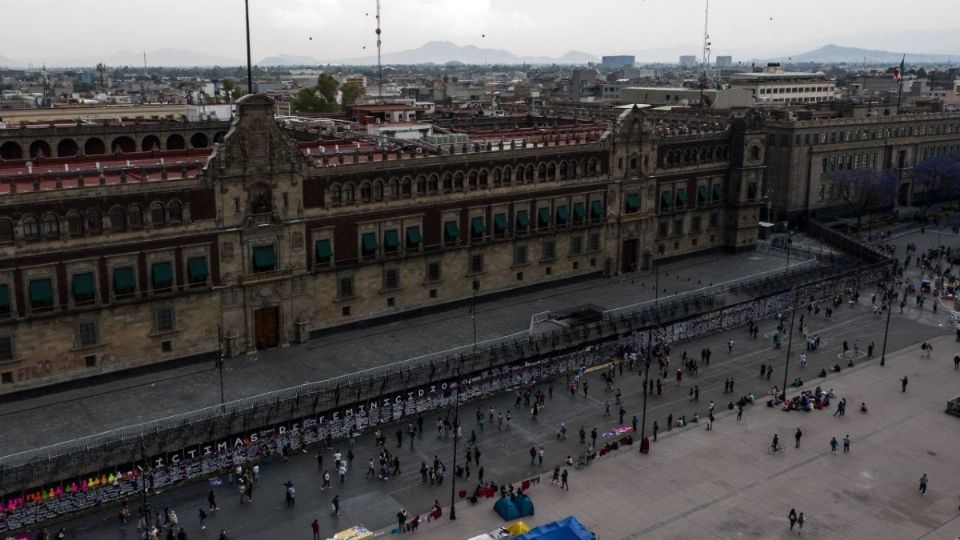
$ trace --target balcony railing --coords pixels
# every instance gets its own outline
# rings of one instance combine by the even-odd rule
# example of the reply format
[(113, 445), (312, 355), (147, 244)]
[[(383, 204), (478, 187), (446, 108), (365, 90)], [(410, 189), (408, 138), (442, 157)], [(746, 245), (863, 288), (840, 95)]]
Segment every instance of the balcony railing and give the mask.
[(291, 276), (293, 271), (291, 267), (283, 269), (261, 272), (249, 273), (241, 275), (240, 281), (242, 285), (246, 285), (271, 281)]

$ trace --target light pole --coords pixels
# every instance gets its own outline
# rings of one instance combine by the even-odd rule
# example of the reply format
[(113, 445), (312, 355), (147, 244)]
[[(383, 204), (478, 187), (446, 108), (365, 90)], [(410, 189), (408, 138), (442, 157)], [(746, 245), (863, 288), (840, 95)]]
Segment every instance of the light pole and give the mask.
[(150, 527), (151, 515), (148, 498), (147, 475), (148, 477), (149, 464), (147, 460), (143, 436), (141, 435), (139, 440), (140, 446), (141, 456), (144, 466), (144, 468), (141, 474), (141, 488), (142, 510), (144, 514), (145, 531), (149, 532)]
[(219, 373), (220, 401), (222, 410), (224, 410), (225, 399), (224, 396), (224, 387), (223, 376), (224, 358), (223, 339), (222, 326), (218, 325), (218, 347), (217, 366)]
[(781, 395), (781, 400), (786, 401), (786, 394), (788, 370), (792, 345), (792, 336), (794, 328), (794, 322), (796, 313), (799, 309), (798, 302), (800, 292), (800, 288), (794, 288), (794, 294), (790, 325), (788, 332), (788, 343), (784, 368), (784, 378), (783, 389)]
[[(451, 480), (451, 505), (449, 517), (450, 520), (456, 520), (455, 502), (456, 502), (457, 454), (459, 438), (459, 393), (461, 381), (461, 373), (462, 355), (457, 354), (457, 365), (455, 395), (454, 420), (454, 434), (453, 457), (452, 469), (454, 473)], [(471, 357), (475, 357), (477, 352), (476, 307), (476, 294), (479, 283), (475, 282), (472, 284), (471, 299), (471, 313), (473, 332), (473, 341)]]
[[(654, 328), (651, 328), (648, 332), (648, 344), (644, 368), (643, 397), (641, 420), (641, 430), (640, 435), (641, 439), (640, 448), (640, 453), (647, 453), (643, 450), (649, 451), (649, 443), (646, 438), (646, 433), (645, 429), (646, 421), (649, 380), (649, 373), (652, 361), (652, 339)], [(656, 324), (656, 328), (660, 328), (660, 324)]]
[(246, 33), (246, 44), (247, 64), (248, 86), (248, 94), (253, 94), (252, 70), (251, 55), (250, 36), (249, 13), (249, 9), (248, 4), (249, 0), (245, 0), (245, 11)]
[(889, 290), (886, 294), (887, 312), (884, 335), (880, 362), (880, 366), (885, 366), (885, 354), (892, 310), (893, 308), (892, 304), (895, 297), (893, 292), (892, 282)]

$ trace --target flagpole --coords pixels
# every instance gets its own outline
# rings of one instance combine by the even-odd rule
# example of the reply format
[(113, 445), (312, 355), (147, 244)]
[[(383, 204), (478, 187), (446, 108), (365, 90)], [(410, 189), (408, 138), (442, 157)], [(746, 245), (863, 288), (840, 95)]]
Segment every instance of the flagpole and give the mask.
[(902, 80), (904, 76), (904, 72), (905, 54), (901, 61), (899, 69), (899, 75), (897, 80), (898, 84), (898, 91), (897, 112), (898, 117), (900, 113), (901, 102), (902, 96)]

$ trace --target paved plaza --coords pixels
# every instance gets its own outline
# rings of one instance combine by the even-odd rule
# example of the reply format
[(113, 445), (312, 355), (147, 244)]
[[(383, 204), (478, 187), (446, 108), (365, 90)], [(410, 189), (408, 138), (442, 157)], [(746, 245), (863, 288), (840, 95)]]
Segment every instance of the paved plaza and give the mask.
[[(820, 383), (848, 401), (850, 411), (842, 417), (833, 416), (834, 409), (788, 413), (758, 404), (747, 409), (740, 424), (735, 421), (735, 413), (721, 413), (711, 432), (700, 423), (661, 436), (649, 455), (639, 455), (635, 446), (616, 451), (591, 466), (570, 472), (568, 492), (544, 482), (528, 491), (538, 511), (523, 521), (532, 526), (574, 515), (601, 539), (790, 538), (800, 533), (790, 531), (787, 516), (791, 507), (805, 514), (804, 537), (847, 539), (956, 539), (960, 533), (960, 460), (955, 459), (960, 418), (943, 413), (947, 400), (960, 394), (960, 372), (953, 369), (952, 356), (959, 347), (950, 337), (934, 340), (936, 355), (924, 359), (913, 346), (888, 357), (885, 368), (875, 361), (824, 380), (810, 379), (807, 390)], [(443, 520), (424, 525), (417, 535), (420, 540), (463, 539), (504, 525), (489, 500), (478, 505), (458, 504), (458, 521)], [(840, 441), (849, 433), (851, 441), (850, 453), (831, 453), (829, 442), (833, 436)], [(773, 434), (778, 432), (787, 449), (775, 455), (768, 450)], [(922, 497), (918, 490), (920, 476), (929, 475), (929, 491)], [(794, 448), (794, 432), (802, 429), (801, 448)], [(906, 394), (901, 392), (900, 377), (909, 378)], [(868, 403), (868, 414), (858, 412), (860, 402)]]

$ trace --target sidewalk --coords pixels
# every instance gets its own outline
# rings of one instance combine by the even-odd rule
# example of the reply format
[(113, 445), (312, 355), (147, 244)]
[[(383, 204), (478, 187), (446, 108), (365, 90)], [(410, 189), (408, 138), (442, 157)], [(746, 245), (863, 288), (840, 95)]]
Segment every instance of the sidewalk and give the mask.
[[(792, 538), (786, 515), (792, 507), (806, 516), (803, 536), (818, 538), (956, 538), (960, 527), (958, 504), (960, 462), (955, 457), (960, 418), (943, 413), (947, 401), (960, 393), (960, 372), (953, 370), (952, 358), (957, 344), (950, 337), (935, 340), (937, 357), (923, 359), (913, 345), (887, 357), (885, 368), (877, 360), (829, 378), (810, 380), (805, 388), (812, 391), (818, 383), (848, 400), (848, 413), (843, 417), (833, 417), (836, 399), (829, 410), (787, 413), (765, 406), (765, 398), (745, 410), (741, 425), (730, 411), (721, 413), (710, 433), (703, 423), (662, 434), (649, 456), (638, 455), (638, 444), (616, 451), (585, 469), (570, 471), (570, 491), (562, 491), (549, 484), (549, 473), (529, 491), (537, 513), (523, 520), (532, 527), (573, 514), (603, 540), (627, 538)], [(492, 509), (493, 498), (476, 505), (457, 504), (458, 521), (443, 519), (435, 523), (423, 523), (416, 536), (421, 540), (466, 539), (506, 524)], [(847, 433), (852, 441), (850, 454), (831, 454), (829, 444), (831, 436), (841, 441)], [(787, 449), (779, 455), (767, 452), (773, 434), (777, 432)], [(926, 472), (930, 480), (926, 497), (918, 494), (918, 480)], [(800, 449), (794, 449), (794, 431), (799, 427), (803, 432)], [(906, 393), (901, 393), (900, 377), (910, 377)], [(859, 403), (866, 402), (870, 413), (860, 414)]]

